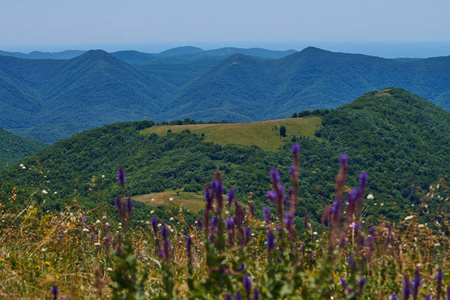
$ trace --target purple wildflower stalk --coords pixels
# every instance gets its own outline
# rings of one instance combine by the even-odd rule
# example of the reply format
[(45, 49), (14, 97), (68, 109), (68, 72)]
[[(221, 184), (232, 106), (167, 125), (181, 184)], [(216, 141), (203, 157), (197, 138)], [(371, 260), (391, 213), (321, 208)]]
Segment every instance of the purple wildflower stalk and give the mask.
[(243, 285), (246, 292), (247, 298), (249, 300), (251, 299), (251, 295), (252, 281), (249, 275), (245, 274), (243, 278)]
[(404, 275), (403, 286), (402, 290), (403, 300), (408, 300), (410, 295), (411, 295), (412, 289), (412, 283), (409, 279), (409, 277), (407, 273), (405, 271)]
[(421, 284), (422, 279), (422, 275), (420, 273), (420, 268), (418, 267), (416, 267), (415, 272), (413, 279), (413, 300), (417, 300), (418, 299), (418, 295)]
[(224, 187), (222, 182), (221, 173), (218, 171), (217, 170), (215, 174), (216, 176), (216, 181), (212, 180), (211, 179), (212, 184), (214, 181), (214, 186), (212, 186), (217, 202), (216, 214), (219, 216), (220, 216), (223, 208), (223, 197)]
[(53, 299), (56, 300), (59, 292), (59, 290), (56, 284), (53, 284), (51, 290), (51, 294), (53, 295)]
[(259, 289), (255, 287), (253, 291), (253, 292), (254, 295), (253, 300), (259, 300), (260, 298), (260, 294)]
[(226, 223), (226, 225), (228, 233), (228, 239), (230, 246), (233, 246), (235, 242), (235, 227), (234, 218), (227, 218)]
[(272, 250), (275, 248), (275, 237), (272, 230), (270, 228), (267, 234), (267, 246), (269, 254), (270, 255)]
[(227, 207), (229, 211), (230, 209), (232, 204), (235, 200), (235, 192), (234, 188), (230, 188), (227, 195)]
[(186, 250), (188, 254), (189, 261), (192, 262), (192, 239), (190, 235), (188, 234), (186, 237)]
[(446, 290), (446, 300), (450, 300), (450, 285), (447, 285)]
[(244, 230), (244, 235), (243, 244), (245, 247), (248, 243), (250, 239), (251, 233), (251, 228), (247, 226)]
[(123, 190), (125, 185), (126, 179), (126, 177), (125, 172), (122, 166), (119, 166), (119, 169), (117, 173), (117, 179), (122, 188)]
[(204, 198), (206, 203), (205, 206), (204, 219), (205, 229), (205, 233), (208, 234), (209, 230), (208, 224), (209, 224), (210, 211), (213, 209), (213, 196), (212, 192), (207, 185), (206, 187), (205, 185)]
[(436, 293), (437, 297), (435, 298), (440, 299), (441, 292), (442, 286), (442, 281), (444, 274), (441, 267), (439, 267), (438, 272), (437, 276), (436, 274), (437, 285), (437, 289)]

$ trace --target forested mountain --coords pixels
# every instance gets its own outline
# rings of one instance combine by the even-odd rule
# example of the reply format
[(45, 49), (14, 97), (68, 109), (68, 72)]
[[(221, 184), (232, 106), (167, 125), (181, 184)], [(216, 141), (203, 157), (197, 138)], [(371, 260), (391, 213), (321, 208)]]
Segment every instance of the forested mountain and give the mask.
[(0, 129), (0, 169), (4, 168), (11, 164), (15, 163), (21, 159), (34, 153), (40, 150), (48, 145), (41, 142), (22, 137), (9, 132), (1, 128)]
[(287, 56), (287, 52), (279, 52), (260, 49), (247, 49), (227, 48), (206, 51), (195, 47), (180, 47), (156, 54), (147, 54), (134, 51), (123, 51), (110, 54), (100, 50), (89, 51), (80, 56), (67, 60), (41, 59), (22, 59), (0, 55), (0, 108), (11, 113), (0, 115), (0, 126), (17, 134), (48, 142), (53, 142), (77, 132), (115, 122), (149, 119), (157, 121), (189, 118), (203, 121), (222, 120), (237, 122), (286, 118), (294, 111), (334, 108), (346, 103), (364, 93), (390, 86), (405, 88), (429, 100), (445, 109), (450, 111), (450, 57), (442, 57), (404, 61), (360, 55), (331, 52), (311, 47)]
[[(367, 203), (365, 210), (368, 219), (377, 218), (399, 219), (419, 207), (421, 194), (441, 177), (449, 174), (448, 162), (450, 158), (450, 113), (407, 91), (396, 88), (389, 88), (378, 92), (370, 92), (351, 103), (330, 111), (322, 111), (315, 115), (323, 117), (322, 128), (315, 133), (317, 138), (295, 137), (286, 140), (285, 146), (276, 151), (265, 151), (256, 147), (222, 146), (206, 142), (201, 135), (196, 135), (187, 130), (162, 136), (141, 134), (142, 129), (156, 125), (152, 122), (119, 123), (87, 131), (57, 143), (20, 162), (25, 166), (35, 166), (24, 171), (17, 164), (0, 173), (1, 179), (20, 185), (43, 189), (50, 193), (57, 192), (53, 197), (55, 205), (76, 197), (80, 201), (111, 201), (119, 192), (115, 177), (119, 164), (127, 171), (127, 193), (131, 196), (173, 190), (201, 191), (217, 169), (222, 170), (225, 187), (235, 186), (241, 200), (247, 199), (250, 193), (258, 209), (269, 203), (265, 196), (270, 184), (269, 168), (276, 167), (281, 171), (283, 184), (289, 185), (288, 169), (292, 164), (289, 153), (289, 146), (294, 142), (301, 143), (300, 202), (299, 217), (309, 203), (316, 225), (326, 204), (331, 203), (334, 190), (334, 181), (338, 168), (339, 154), (349, 153), (349, 165), (348, 186), (356, 186), (360, 171), (366, 171), (369, 175), (368, 192), (374, 195), (375, 199)], [(436, 211), (448, 210), (448, 206), (436, 198), (434, 203), (430, 204)]]

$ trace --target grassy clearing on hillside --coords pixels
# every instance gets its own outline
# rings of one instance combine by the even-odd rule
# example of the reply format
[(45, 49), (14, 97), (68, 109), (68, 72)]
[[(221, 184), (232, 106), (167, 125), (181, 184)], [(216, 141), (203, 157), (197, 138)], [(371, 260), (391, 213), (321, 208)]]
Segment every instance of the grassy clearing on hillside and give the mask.
[(175, 191), (166, 191), (162, 193), (155, 193), (137, 196), (133, 197), (133, 200), (145, 203), (146, 204), (154, 206), (161, 205), (169, 206), (170, 205), (180, 206), (189, 209), (194, 212), (196, 212), (204, 208), (204, 201), (202, 193), (189, 192)]
[[(161, 136), (167, 135), (169, 130), (174, 133), (180, 132), (187, 129), (194, 133), (205, 136), (205, 141), (217, 143), (223, 146), (224, 145), (232, 144), (244, 146), (257, 146), (265, 150), (272, 151), (276, 150), (287, 141), (290, 141), (293, 135), (315, 138), (314, 133), (321, 128), (322, 117), (316, 116), (302, 118), (294, 118), (255, 122), (247, 123), (213, 124), (174, 125), (167, 125), (155, 126), (142, 130), (141, 133), (146, 134), (150, 134), (155, 133)], [(280, 126), (286, 126), (286, 137), (280, 137)]]

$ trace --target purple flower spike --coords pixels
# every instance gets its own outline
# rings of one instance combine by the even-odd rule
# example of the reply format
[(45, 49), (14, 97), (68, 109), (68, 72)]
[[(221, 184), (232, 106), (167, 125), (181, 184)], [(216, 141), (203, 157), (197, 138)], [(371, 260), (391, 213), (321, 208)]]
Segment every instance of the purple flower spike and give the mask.
[(274, 184), (275, 184), (280, 181), (281, 181), (281, 178), (279, 172), (276, 168), (271, 168), (270, 172), (271, 176), (271, 179)]
[(226, 295), (225, 299), (228, 300), (233, 300), (233, 299), (232, 295), (228, 292)]
[(234, 218), (227, 218), (226, 221), (226, 225), (228, 230), (229, 230), (233, 229), (235, 224), (234, 223)]
[(151, 225), (155, 233), (157, 232), (157, 228), (158, 220), (156, 217), (153, 217), (151, 220)]
[(235, 192), (234, 188), (230, 188), (228, 192), (227, 199), (227, 203), (229, 207), (234, 201), (235, 199)]
[(361, 172), (359, 180), (359, 183), (360, 187), (365, 187), (367, 185), (368, 175), (366, 172)]
[(446, 294), (446, 300), (450, 300), (450, 286), (449, 284), (446, 288), (446, 292), (447, 296)]
[(255, 217), (255, 208), (253, 203), (252, 201), (249, 205), (250, 213), (253, 218)]
[(239, 290), (236, 294), (235, 300), (243, 300), (242, 296)]
[(192, 239), (190, 235), (188, 234), (186, 237), (186, 251), (187, 249), (189, 259), (192, 259)]
[(343, 166), (347, 167), (348, 165), (348, 154), (342, 154), (340, 155), (339, 164), (341, 164)]
[(240, 272), (244, 271), (246, 267), (244, 263), (243, 263), (239, 266), (238, 271)]
[(355, 264), (354, 257), (356, 257), (352, 254), (348, 256), (348, 260), (347, 260), (349, 265), (353, 268), (351, 269), (355, 269), (356, 267), (356, 262)]
[(169, 234), (169, 230), (165, 223), (164, 222), (161, 228), (161, 235), (165, 240), (168, 239)]
[(422, 275), (420, 274), (420, 270), (418, 266), (415, 270), (415, 274), (413, 278), (413, 298), (416, 299), (418, 299), (417, 298), (421, 284), (422, 279)]
[(362, 277), (359, 282), (359, 293), (361, 294), (364, 287), (366, 283), (366, 279), (367, 281), (366, 277)]
[(253, 295), (254, 293), (254, 297), (253, 300), (259, 300), (260, 298), (260, 293), (258, 289), (256, 288), (254, 288)]
[(291, 147), (291, 153), (296, 154), (298, 154), (300, 150), (300, 148), (301, 148), (299, 144), (297, 143), (298, 144), (293, 144)]
[(122, 166), (119, 166), (119, 171), (117, 173), (117, 179), (120, 185), (123, 187), (125, 183), (126, 179), (125, 172)]
[(266, 194), (269, 200), (269, 202), (274, 203), (278, 202), (277, 201), (277, 195), (276, 191), (272, 190), (271, 190), (266, 193), (268, 194)]
[(244, 241), (245, 239), (244, 245), (245, 245), (249, 242), (251, 233), (251, 229), (250, 227), (246, 227), (244, 230)]
[(409, 279), (409, 277), (407, 273), (405, 272), (404, 276), (402, 292), (403, 296), (403, 300), (408, 300), (410, 295), (411, 295), (412, 289), (412, 283)]
[(275, 248), (275, 237), (272, 231), (273, 230), (269, 230), (268, 234), (267, 235), (267, 246), (269, 253)]
[(294, 214), (289, 212), (287, 212), (285, 216), (285, 224), (287, 228), (292, 228), (294, 224)]
[(289, 169), (289, 174), (292, 175), (293, 175), (297, 168), (295, 165), (292, 165)]
[(131, 197), (128, 197), (126, 201), (126, 205), (125, 207), (127, 212), (130, 213), (131, 213), (133, 209), (133, 205)]
[(398, 298), (397, 294), (393, 294), (395, 295), (392, 295), (391, 300), (398, 300)]
[(270, 217), (271, 214), (271, 210), (269, 208), (265, 207), (263, 209), (264, 214), (264, 218), (267, 223), (271, 222)]
[(116, 207), (119, 211), (121, 208), (121, 201), (119, 197), (116, 197), (114, 201), (115, 208)]
[(250, 296), (252, 285), (252, 281), (250, 277), (246, 273), (243, 278), (243, 284), (245, 291), (246, 289), (247, 297), (249, 300)]
[(57, 298), (59, 291), (59, 290), (56, 284), (53, 284), (51, 290), (51, 294), (53, 295), (53, 299), (57, 299)]
[(428, 294), (424, 297), (424, 300), (431, 300), (431, 296), (432, 295)]

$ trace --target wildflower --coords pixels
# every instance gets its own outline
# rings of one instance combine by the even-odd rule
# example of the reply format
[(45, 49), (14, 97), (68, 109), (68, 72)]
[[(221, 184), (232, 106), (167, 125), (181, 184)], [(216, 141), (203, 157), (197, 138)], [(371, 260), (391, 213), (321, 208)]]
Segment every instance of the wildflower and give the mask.
[(294, 219), (294, 214), (289, 212), (287, 212), (285, 218), (285, 224), (288, 229), (290, 232), (293, 231)]
[(246, 245), (249, 241), (251, 233), (251, 231), (250, 227), (246, 227), (244, 230), (244, 237), (243, 244)]
[(170, 196), (169, 201), (173, 201), (173, 198), (171, 197)]
[(239, 266), (238, 271), (241, 272), (244, 270), (245, 270), (246, 267), (244, 263), (243, 263)]
[(133, 209), (133, 205), (131, 197), (129, 197), (131, 196), (127, 197), (125, 208), (128, 213), (131, 213)]
[(267, 236), (267, 247), (270, 255), (271, 251), (275, 248), (275, 237), (272, 231), (273, 230), (269, 230)]
[(419, 267), (416, 267), (415, 272), (415, 274), (413, 278), (413, 299), (417, 299), (418, 294), (420, 286), (421, 286), (422, 276), (420, 273), (420, 271)]
[(409, 277), (407, 273), (405, 271), (403, 285), (402, 291), (403, 297), (404, 300), (408, 300), (410, 295), (411, 295), (412, 290), (411, 289), (412, 282), (409, 279)]
[(102, 222), (100, 220), (96, 220), (96, 224), (100, 224)]
[(252, 203), (251, 201), (249, 205), (250, 213), (253, 219), (255, 216), (255, 209), (253, 201)]
[(89, 232), (89, 229), (85, 228), (84, 227), (82, 231), (85, 232)]
[(361, 172), (359, 180), (359, 184), (362, 188), (366, 186), (367, 184), (368, 174), (365, 172)]
[(356, 264), (354, 260), (354, 256), (355, 257), (352, 253), (351, 255), (349, 255), (347, 260), (348, 264), (353, 268), (351, 269), (355, 269), (356, 268)]
[(292, 175), (293, 175), (297, 168), (295, 165), (292, 165), (289, 169), (289, 174)]
[(392, 295), (392, 296), (390, 300), (398, 300), (398, 298), (397, 294), (396, 294)]
[(369, 194), (368, 196), (367, 194), (367, 199), (369, 200), (373, 200), (374, 198), (373, 194)]
[(158, 220), (156, 217), (153, 217), (151, 220), (151, 225), (154, 231), (155, 234), (157, 232)]
[(270, 172), (271, 176), (271, 179), (274, 184), (275, 186), (277, 182), (281, 181), (281, 178), (279, 172), (277, 168), (271, 168)]
[(241, 291), (237, 291), (236, 295), (235, 300), (243, 300), (242, 296), (240, 292)]
[(406, 221), (414, 218), (414, 217), (415, 216), (411, 215), (406, 217), (405, 218)]
[(246, 275), (244, 275), (243, 280), (243, 284), (245, 291), (246, 289), (247, 297), (249, 300), (251, 291), (252, 283), (250, 276), (249, 277), (246, 273)]
[(258, 289), (256, 288), (255, 287), (253, 292), (254, 296), (253, 300), (259, 300), (260, 296), (260, 293)]
[(358, 287), (359, 285), (359, 292), (361, 295), (364, 286), (366, 283), (366, 277), (362, 277), (359, 282)]
[(291, 147), (291, 153), (296, 154), (298, 154), (300, 150), (300, 148), (301, 148), (299, 144), (297, 143), (298, 144), (293, 144)]
[(160, 233), (163, 238), (163, 239), (167, 239), (169, 235), (169, 231), (165, 223), (164, 222), (161, 228), (161, 233)]
[(442, 286), (442, 281), (444, 274), (441, 267), (439, 267), (438, 272), (438, 273), (435, 278), (437, 281), (437, 299), (440, 299), (440, 295)]
[(431, 300), (431, 295), (428, 293), (424, 298), (424, 300)]
[(235, 192), (234, 188), (230, 188), (227, 195), (227, 204), (229, 210), (231, 205), (235, 200)]
[(271, 210), (269, 208), (265, 207), (263, 209), (264, 214), (264, 218), (267, 223), (270, 223), (271, 219), (270, 221)]
[(59, 292), (59, 290), (56, 284), (53, 284), (51, 289), (51, 293), (53, 296), (53, 298), (54, 300), (58, 298), (57, 297)]
[(123, 189), (124, 187), (124, 183), (125, 185), (126, 178), (124, 170), (122, 166), (119, 166), (119, 171), (117, 173), (117, 179), (119, 183), (122, 187)]
[(192, 246), (192, 239), (190, 235), (188, 234), (186, 237), (186, 251), (187, 249), (189, 259), (192, 260), (192, 250), (191, 252)]
[(44, 189), (43, 191), (42, 189), (42, 194), (44, 194), (44, 195), (49, 193)]
[(276, 203), (277, 201), (277, 195), (276, 191), (271, 190), (266, 193), (266, 195), (267, 197), (271, 203)]
[(226, 295), (225, 299), (228, 300), (233, 300), (233, 299), (232, 295), (228, 292)]

